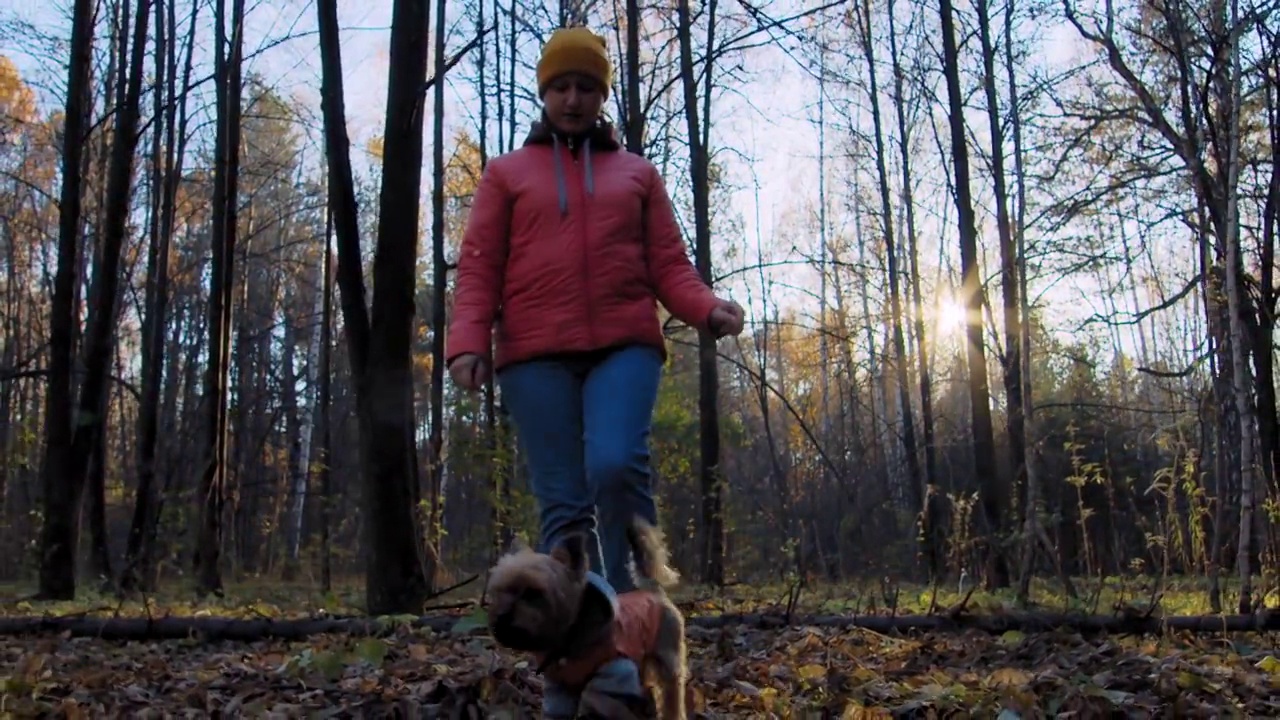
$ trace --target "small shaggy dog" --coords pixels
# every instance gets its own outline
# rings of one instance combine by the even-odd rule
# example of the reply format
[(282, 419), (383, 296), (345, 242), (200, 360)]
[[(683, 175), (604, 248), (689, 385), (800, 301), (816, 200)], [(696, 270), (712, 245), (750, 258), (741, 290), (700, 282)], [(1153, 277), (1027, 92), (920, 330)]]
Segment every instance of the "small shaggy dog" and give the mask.
[[(603, 688), (611, 674), (631, 675), (627, 661), (634, 662), (644, 686), (657, 686), (661, 697), (661, 720), (685, 720), (686, 654), (683, 617), (664, 591), (679, 578), (669, 566), (660, 531), (638, 518), (627, 531), (636, 559), (636, 590), (615, 595), (603, 579), (589, 571), (584, 536), (573, 534), (546, 555), (520, 545), (501, 558), (491, 571), (487, 589), (490, 628), (495, 641), (510, 649), (533, 653), (547, 682), (548, 698), (544, 708), (545, 717), (573, 717), (572, 705), (577, 705), (578, 717), (596, 717), (622, 720), (652, 717), (656, 709), (650, 698), (620, 698)], [(635, 708), (635, 699), (645, 700), (645, 707)]]

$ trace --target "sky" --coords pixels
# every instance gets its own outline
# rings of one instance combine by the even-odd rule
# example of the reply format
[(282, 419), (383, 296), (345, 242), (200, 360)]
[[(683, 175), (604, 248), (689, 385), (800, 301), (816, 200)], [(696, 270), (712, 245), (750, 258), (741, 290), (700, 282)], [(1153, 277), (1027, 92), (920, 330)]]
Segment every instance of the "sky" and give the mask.
[[(319, 103), (320, 71), (313, 4), (296, 0), (255, 3), (250, 0), (246, 33), (247, 70), (264, 75), (279, 93), (298, 99), (315, 113), (309, 133), (319, 148)], [(370, 160), (362, 150), (367, 141), (381, 134), (385, 105), (391, 1), (339, 0), (346, 106), (354, 162), (359, 166)], [(753, 166), (760, 182), (762, 234), (770, 238), (775, 214), (786, 211), (797, 197), (797, 183), (817, 174), (814, 132), (805, 122), (775, 115), (771, 124), (748, 120), (747, 143), (767, 146)], [(59, 87), (65, 83), (65, 57), (55, 59), (31, 53), (27, 47), (0, 39), (0, 51), (11, 56), (24, 76), (37, 80), (41, 105), (52, 109), (64, 102), (60, 93), (45, 84)], [(17, 0), (0, 0), (0, 19), (17, 16), (48, 32), (69, 36), (69, 0), (40, 4)], [(469, 83), (463, 80), (446, 85), (446, 104), (457, 112), (447, 112), (445, 136), (450, 137), (458, 126), (473, 130), (474, 97)], [(776, 86), (788, 87), (785, 67), (784, 77), (764, 88), (751, 88), (757, 102), (781, 96), (781, 107), (813, 102), (817, 86), (812, 87), (813, 99), (777, 92)], [(755, 237), (754, 195), (750, 190), (736, 196), (734, 205), (746, 221), (748, 237)], [(450, 24), (457, 23), (448, 51), (450, 55), (465, 43), (470, 21), (450, 15)], [(739, 131), (732, 119), (713, 123), (713, 135)], [(197, 48), (197, 58), (211, 63), (209, 48)], [(426, 124), (428, 158), (430, 150), (430, 122)], [(200, 24), (213, 21), (206, 12)], [(280, 43), (280, 37), (296, 38)], [(785, 54), (773, 53), (786, 62)]]
[[(769, 47), (751, 51), (750, 67), (769, 71), (741, 92), (758, 108), (766, 108), (767, 118), (732, 96), (716, 103), (712, 145), (732, 146), (756, 159), (731, 163), (732, 180), (745, 188), (733, 196), (732, 209), (740, 215), (750, 257), (736, 258), (739, 265), (754, 261), (756, 237), (768, 248), (795, 246), (805, 253), (817, 245), (810, 231), (800, 230), (786, 216), (815, 203), (818, 195), (817, 128), (812, 122), (819, 85), (782, 51)], [(247, 69), (265, 76), (281, 94), (294, 97), (314, 113), (306, 130), (315, 144), (311, 155), (318, 161), (320, 145), (319, 101), (320, 71), (313, 4), (302, 0), (250, 1), (245, 50), (252, 55)], [(358, 167), (370, 160), (362, 150), (368, 140), (381, 134), (387, 77), (391, 0), (338, 0), (347, 112), (353, 159)], [(48, 32), (67, 36), (70, 0), (28, 5), (27, 0), (0, 0), (0, 19), (20, 17)], [(57, 87), (65, 82), (64, 59), (36, 55), (20, 44), (0, 36), (0, 51), (11, 56), (23, 74)], [(815, 315), (818, 307), (810, 294), (818, 289), (817, 273), (810, 269), (792, 267), (769, 271), (775, 281), (801, 288), (778, 293), (781, 303)], [(1073, 281), (1042, 288), (1049, 296), (1072, 297), (1054, 317), (1070, 328), (1069, 317), (1103, 311), (1087, 282)], [(462, 79), (446, 86), (446, 139), (459, 127), (473, 128), (474, 97), (469, 83)], [(922, 234), (937, 236), (921, 246), (922, 263), (958, 265), (957, 239), (925, 215), (921, 220)], [(1044, 32), (1043, 53), (1053, 62), (1069, 62), (1080, 47), (1070, 28), (1052, 27)], [(848, 190), (829, 161), (828, 188), (832, 232), (839, 232), (846, 219), (840, 209)], [(760, 289), (748, 290), (741, 280), (756, 273), (741, 273), (723, 289), (756, 315)], [(457, 16), (460, 3), (454, 2), (449, 20), (456, 25), (447, 51), (450, 55), (465, 43), (472, 21)], [(814, 4), (818, 0), (788, 0), (769, 6), (769, 13), (778, 18)], [(986, 224), (978, 229), (987, 236), (986, 270), (995, 269), (994, 226)], [(43, 87), (39, 100), (48, 107), (62, 103), (61, 94)], [(936, 195), (916, 199), (941, 210), (951, 199)], [(838, 152), (838, 133), (828, 128), (829, 159)], [(942, 299), (942, 317), (955, 318), (948, 299)], [(974, 135), (985, 137), (981, 116), (974, 118)], [(998, 284), (991, 285), (992, 303), (998, 305)], [(424, 198), (429, 197), (430, 174), (424, 175)], [(426, 123), (427, 152), (430, 158), (430, 122)], [(197, 51), (198, 58), (210, 59), (207, 47)]]

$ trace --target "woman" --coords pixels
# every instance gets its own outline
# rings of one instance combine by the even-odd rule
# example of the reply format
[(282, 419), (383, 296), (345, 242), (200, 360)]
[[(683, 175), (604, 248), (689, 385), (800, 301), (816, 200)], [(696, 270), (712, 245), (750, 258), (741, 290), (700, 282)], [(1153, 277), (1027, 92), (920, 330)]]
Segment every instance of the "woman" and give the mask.
[[(544, 109), (521, 148), (490, 161), (478, 186), (460, 251), (446, 359), (452, 379), (471, 391), (486, 383), (493, 368), (527, 458), (540, 516), (539, 548), (545, 553), (570, 532), (585, 531), (592, 572), (605, 575), (604, 592), (633, 590), (626, 529), (635, 515), (657, 525), (650, 478), (648, 436), (666, 350), (655, 303), (659, 301), (679, 320), (719, 336), (743, 331), (743, 309), (736, 303), (716, 297), (689, 261), (668, 194), (656, 168), (642, 157), (622, 150), (601, 113), (613, 77), (604, 39), (581, 27), (556, 30), (544, 46), (535, 74)], [(613, 667), (612, 687), (639, 689), (633, 667)], [(497, 322), (496, 350), (491, 356), (491, 330)], [(569, 709), (547, 706), (548, 718)]]
[[(540, 547), (551, 548), (568, 531), (587, 531), (593, 569), (620, 591), (631, 589), (625, 529), (634, 515), (658, 524), (650, 485), (648, 437), (665, 350), (655, 299), (684, 323), (722, 335), (742, 332), (744, 311), (735, 302), (718, 299), (690, 263), (663, 180), (650, 161), (620, 149), (610, 125), (600, 117), (613, 75), (603, 39), (584, 27), (557, 30), (546, 43), (535, 73), (544, 113), (519, 149), (490, 161), (478, 186), (459, 254), (453, 312), (447, 338), (447, 361), (452, 380), (470, 390), (485, 384), (492, 366), (527, 457), (541, 517)], [(496, 352), (490, 362), (491, 328), (497, 320)], [(596, 507), (604, 533), (597, 540)]]

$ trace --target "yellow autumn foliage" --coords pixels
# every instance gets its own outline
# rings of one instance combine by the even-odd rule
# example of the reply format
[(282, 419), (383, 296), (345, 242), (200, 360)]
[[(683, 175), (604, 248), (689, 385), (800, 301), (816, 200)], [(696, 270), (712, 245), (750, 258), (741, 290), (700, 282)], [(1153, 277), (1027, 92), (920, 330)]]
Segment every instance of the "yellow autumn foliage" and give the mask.
[(35, 122), (37, 113), (34, 94), (23, 80), (16, 66), (9, 57), (0, 54), (0, 132), (4, 132), (7, 138), (10, 132), (16, 132), (22, 125)]

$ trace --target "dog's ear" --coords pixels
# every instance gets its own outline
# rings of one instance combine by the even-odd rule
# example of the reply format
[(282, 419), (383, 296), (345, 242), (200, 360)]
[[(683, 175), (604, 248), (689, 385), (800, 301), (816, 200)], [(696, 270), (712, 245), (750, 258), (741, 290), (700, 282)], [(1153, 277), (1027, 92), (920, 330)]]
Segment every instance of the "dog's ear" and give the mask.
[(570, 533), (550, 552), (553, 558), (564, 565), (576, 576), (585, 575), (588, 563), (586, 549), (586, 536), (581, 533)]

